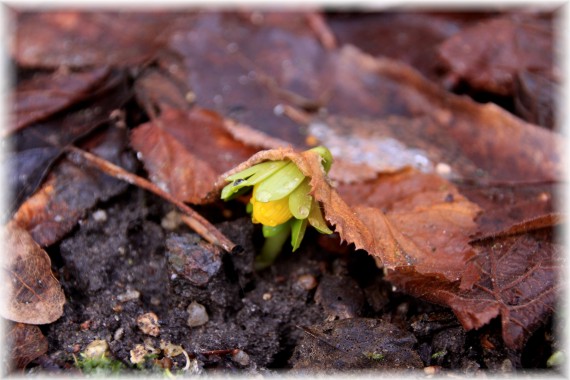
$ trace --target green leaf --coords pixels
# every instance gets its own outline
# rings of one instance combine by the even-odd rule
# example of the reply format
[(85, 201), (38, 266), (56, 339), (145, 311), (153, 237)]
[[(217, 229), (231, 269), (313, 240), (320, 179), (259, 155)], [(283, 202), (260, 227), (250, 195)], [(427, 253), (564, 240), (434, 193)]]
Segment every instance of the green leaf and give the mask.
[(328, 174), (332, 165), (333, 161), (333, 157), (330, 151), (324, 146), (317, 146), (317, 147), (310, 149), (310, 151), (314, 151), (318, 153), (322, 157), (322, 161), (321, 162), (326, 173)]
[(310, 212), (312, 201), (312, 197), (309, 193), (311, 189), (308, 178), (304, 178), (306, 179), (293, 191), (289, 197), (289, 208), (293, 216), (297, 219), (306, 219)]
[(227, 177), (225, 180), (233, 182), (224, 187), (221, 194), (221, 198), (224, 200), (228, 200), (229, 198), (243, 193), (245, 191), (239, 192), (239, 191), (247, 187), (252, 186), (267, 178), (287, 164), (287, 161), (279, 160), (281, 161), (270, 161), (261, 163)]
[(300, 219), (295, 219), (292, 223), (292, 229), (291, 227), (292, 232), (291, 236), (292, 252), (296, 251), (299, 247), (303, 239), (306, 229), (308, 223), (307, 219), (298, 220)]
[(318, 203), (314, 199), (308, 218), (309, 223), (316, 229), (321, 233), (326, 234), (331, 234), (333, 231), (329, 229), (326, 222), (323, 217), (322, 212)]
[(272, 236), (266, 237), (260, 255), (256, 256), (254, 263), (255, 270), (261, 270), (271, 265), (279, 255), (291, 229), (291, 222), (289, 221), (273, 228), (278, 229)]
[(275, 201), (283, 198), (288, 195), (299, 186), (301, 182), (306, 178), (293, 162), (289, 162), (286, 166), (276, 172), (269, 177), (258, 184), (255, 193), (255, 199), (260, 202), (266, 202)]

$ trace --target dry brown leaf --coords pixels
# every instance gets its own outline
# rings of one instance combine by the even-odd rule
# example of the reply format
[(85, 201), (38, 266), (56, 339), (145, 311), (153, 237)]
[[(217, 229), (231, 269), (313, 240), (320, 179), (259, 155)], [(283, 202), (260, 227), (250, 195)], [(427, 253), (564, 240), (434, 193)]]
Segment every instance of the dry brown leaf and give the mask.
[(559, 293), (563, 285), (558, 275), (563, 264), (563, 247), (552, 242), (552, 232), (549, 228), (521, 235), (505, 237), (476, 245), (477, 256), (472, 262), (481, 269), (481, 277), (472, 289), (466, 290), (460, 288), (459, 284), (420, 274), (412, 270), (399, 270), (388, 273), (387, 278), (400, 290), (415, 296), (451, 307), (466, 330), (476, 329), (486, 324), (492, 319), (501, 315), (503, 338), (508, 347), (515, 349), (521, 349), (528, 338), (553, 312), (558, 301)]
[(454, 75), (470, 84), (475, 90), (482, 90), (502, 95), (510, 95), (513, 91), (513, 85), (516, 73), (529, 68), (535, 69), (552, 70), (554, 61), (553, 36), (552, 22), (546, 18), (535, 14), (520, 14), (513, 16), (496, 18), (479, 23), (452, 36), (439, 47), (439, 57), (451, 70)]
[(11, 55), (21, 66), (34, 67), (59, 67), (63, 65), (71, 67), (114, 65), (122, 67), (139, 64), (151, 58), (158, 48), (160, 34), (165, 31), (179, 15), (178, 11), (171, 13), (156, 11), (151, 12), (67, 11), (57, 11), (49, 12), (21, 10), (13, 13), (14, 23), (18, 25), (18, 31), (11, 42)]
[(155, 120), (144, 124), (136, 128), (131, 135), (131, 145), (139, 152), (152, 181), (178, 199), (192, 203), (200, 203), (211, 188), (217, 176), (258, 151), (234, 139), (224, 126), (224, 120), (216, 113), (195, 106), (189, 111), (171, 108), (163, 104), (162, 114)]
[(36, 76), (18, 85), (15, 95), (14, 116), (15, 122), (8, 125), (4, 133), (8, 133), (21, 128), (33, 122), (44, 119), (55, 113), (84, 98), (109, 75), (109, 68), (98, 68), (93, 70), (84, 72), (68, 72), (64, 71)]
[(368, 252), (382, 258), (383, 266), (394, 267), (408, 263), (414, 265), (415, 270), (421, 273), (434, 273), (444, 276), (451, 281), (456, 281), (461, 277), (470, 258), (473, 254), (469, 241), (477, 229), (477, 225), (474, 220), (481, 211), (479, 207), (465, 198), (452, 184), (437, 175), (425, 173), (410, 169), (396, 173), (380, 175), (376, 180), (338, 186), (338, 192), (347, 203), (353, 207), (362, 221), (374, 234), (376, 251)]
[[(66, 160), (62, 160), (47, 177), (40, 189), (24, 202), (12, 217), (14, 221), (31, 233), (35, 241), (42, 246), (48, 246), (58, 241), (73, 228), (81, 217), (100, 200), (104, 200), (125, 190), (128, 185), (117, 179), (112, 178), (95, 169), (79, 167)], [(136, 164), (129, 155), (125, 155), (123, 151), (126, 141), (124, 130), (116, 129), (111, 129), (102, 134), (93, 136), (89, 141), (89, 145), (94, 153), (102, 156), (112, 162), (119, 162), (124, 166), (132, 170)]]
[(4, 270), (7, 275), (6, 280), (2, 285), (3, 289), (2, 294), (7, 295), (7, 302), (6, 309), (2, 310), (2, 316), (7, 319), (18, 322), (32, 324), (43, 324), (50, 323), (58, 319), (63, 313), (63, 306), (65, 302), (65, 296), (58, 281), (51, 272), (51, 261), (46, 252), (37, 244), (26, 230), (14, 223), (9, 223), (4, 230), (6, 244), (5, 249), (6, 257), (3, 263)]
[(7, 333), (7, 339), (10, 352), (10, 367), (17, 369), (23, 369), (33, 360), (47, 352), (48, 348), (48, 341), (42, 333), (39, 327), (32, 325), (21, 323), (12, 323)]

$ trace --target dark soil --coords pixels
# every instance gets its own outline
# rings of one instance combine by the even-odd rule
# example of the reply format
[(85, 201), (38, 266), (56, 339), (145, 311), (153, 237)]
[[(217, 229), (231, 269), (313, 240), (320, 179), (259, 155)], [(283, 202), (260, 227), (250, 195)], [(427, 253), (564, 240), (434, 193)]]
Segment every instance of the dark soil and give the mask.
[[(213, 248), (182, 224), (173, 229), (166, 229), (161, 225), (172, 206), (144, 191), (130, 187), (127, 192), (98, 207), (80, 223), (75, 231), (49, 251), (67, 298), (64, 315), (55, 323), (42, 327), (49, 340), (49, 354), (36, 361), (32, 371), (70, 369), (87, 345), (97, 339), (106, 340), (112, 357), (121, 361), (128, 368), (156, 368), (158, 363), (176, 373), (184, 368), (187, 373), (210, 373), (221, 370), (236, 373), (265, 373), (284, 370), (302, 373), (310, 371), (365, 370), (418, 370), (430, 373), (451, 370), (464, 374), (475, 374), (483, 369), (501, 373), (524, 372), (536, 368), (544, 368), (553, 346), (551, 324), (536, 333), (522, 353), (504, 348), (500, 333), (500, 322), (496, 321), (477, 331), (465, 332), (453, 314), (447, 309), (393, 291), (391, 285), (383, 280), (383, 273), (365, 252), (331, 250), (330, 238), (309, 233), (299, 251), (292, 253), (286, 249), (272, 267), (258, 273), (253, 271), (253, 260), (262, 238), (260, 231), (245, 214), (233, 216), (233, 220), (217, 224), (221, 231), (244, 249), (240, 253), (229, 254)], [(163, 361), (164, 352), (155, 355), (157, 361), (136, 367), (131, 361), (131, 352), (138, 344), (159, 348), (162, 342), (182, 346), (189, 356), (178, 355)], [(159, 336), (146, 335), (137, 324), (137, 317), (151, 311), (158, 316)], [(205, 307), (209, 320), (201, 326), (189, 327), (187, 307), (194, 301)]]

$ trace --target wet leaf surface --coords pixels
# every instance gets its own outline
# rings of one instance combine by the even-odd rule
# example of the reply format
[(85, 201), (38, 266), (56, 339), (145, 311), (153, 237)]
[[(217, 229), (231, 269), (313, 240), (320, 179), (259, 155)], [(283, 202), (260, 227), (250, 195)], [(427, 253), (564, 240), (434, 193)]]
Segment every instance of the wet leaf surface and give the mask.
[(86, 136), (110, 120), (110, 115), (112, 111), (121, 107), (128, 101), (129, 97), (125, 74), (121, 72), (113, 72), (98, 89), (89, 95), (90, 99), (82, 106), (44, 121), (33, 124), (6, 138), (6, 142), (11, 147), (4, 157), (2, 165), (6, 166), (8, 187), (13, 193), (12, 208), (16, 209), (30, 196), (31, 196), (44, 179), (55, 160), (61, 156), (64, 147)]
[(12, 321), (30, 324), (43, 324), (50, 323), (56, 320), (62, 315), (65, 296), (58, 281), (51, 272), (51, 261), (47, 254), (34, 240), (28, 232), (16, 224), (10, 224), (4, 229), (6, 258), (3, 262), (3, 268), (6, 274), (6, 280), (3, 284), (3, 292), (7, 297), (6, 307), (2, 312), (3, 317)]
[[(124, 191), (128, 187), (125, 183), (117, 179), (109, 177), (95, 169), (79, 167), (64, 159), (57, 165), (37, 192), (22, 204), (15, 214), (13, 220), (31, 233), (34, 239), (42, 246), (48, 246), (58, 241), (73, 228), (80, 219), (84, 217), (86, 212), (100, 201), (105, 200)], [(137, 164), (130, 155), (124, 151), (127, 141), (124, 130), (112, 128), (89, 141), (92, 151), (111, 161), (133, 169)]]
[(528, 69), (550, 71), (554, 69), (553, 29), (549, 14), (519, 14), (483, 21), (454, 35), (442, 44), (439, 49), (439, 56), (450, 69), (452, 74), (465, 81), (475, 90), (484, 91), (504, 96), (513, 94), (515, 74)]
[(48, 349), (48, 340), (42, 333), (39, 327), (37, 326), (21, 323), (10, 323), (7, 333), (7, 338), (10, 355), (10, 362), (14, 369), (23, 369), (32, 361), (38, 357), (46, 353)]
[(58, 67), (62, 66), (75, 67), (102, 65), (126, 66), (139, 64), (152, 58), (158, 48), (159, 37), (173, 19), (168, 13), (158, 12), (139, 12), (97, 11), (89, 12), (60, 10), (52, 12), (17, 11), (15, 15), (18, 31), (11, 43), (11, 54), (18, 63), (25, 67)]
[(29, 124), (44, 119), (84, 98), (109, 75), (109, 68), (99, 68), (91, 71), (81, 72), (67, 72), (63, 70), (52, 73), (37, 75), (19, 84), (16, 88), (13, 113), (14, 121), (4, 132), (11, 132), (24, 127)]
[(351, 318), (333, 321), (302, 328), (305, 333), (292, 356), (293, 369), (301, 371), (315, 371), (328, 373), (338, 371), (344, 371), (357, 369), (372, 370), (388, 369), (393, 370), (408, 370), (423, 367), (422, 361), (412, 347), (416, 343), (416, 339), (409, 333), (400, 329), (396, 326), (380, 320), (361, 318)]
[[(494, 104), (480, 105), (469, 99), (449, 93), (420, 76), (416, 71), (396, 61), (385, 59), (375, 59), (350, 46), (339, 49), (335, 77), (337, 82), (332, 99), (327, 105), (330, 114), (358, 119), (331, 120), (332, 132), (325, 129), (327, 122), (316, 118), (315, 122), (320, 123), (320, 135), (327, 139), (334, 133), (347, 135), (339, 128), (347, 128), (363, 137), (377, 140), (380, 133), (371, 131), (376, 127), (388, 133), (388, 137), (396, 138), (408, 150), (419, 149), (434, 161), (432, 165), (441, 162), (452, 167), (452, 173), (459, 173), (471, 179), (474, 164), (478, 170), (476, 178), (480, 181), (487, 179), (495, 179), (503, 181), (554, 180), (562, 177), (561, 160), (563, 149), (557, 135), (536, 126), (522, 122)], [(379, 122), (362, 120), (362, 115), (367, 115), (366, 119), (380, 119)]]
[[(295, 144), (303, 144), (304, 137), (298, 125), (283, 115), (283, 104), (296, 104), (313, 109), (325, 95), (327, 84), (319, 79), (323, 70), (327, 65), (325, 50), (318, 41), (301, 14), (295, 12), (283, 14), (269, 12), (245, 14), (205, 14), (192, 31), (176, 32), (171, 36), (169, 48), (183, 57), (184, 73), (188, 87), (194, 92), (197, 105), (215, 110), (224, 116)], [(205, 70), (216, 72), (216, 76), (199, 75)]]

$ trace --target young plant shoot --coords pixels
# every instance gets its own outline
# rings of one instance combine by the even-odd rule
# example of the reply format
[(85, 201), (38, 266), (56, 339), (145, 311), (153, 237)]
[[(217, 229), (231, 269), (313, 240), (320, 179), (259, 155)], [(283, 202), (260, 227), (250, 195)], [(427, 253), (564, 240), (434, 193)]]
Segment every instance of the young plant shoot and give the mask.
[[(222, 200), (228, 200), (247, 192), (253, 187), (251, 199), (247, 206), (247, 210), (252, 216), (252, 222), (262, 224), (262, 230), (265, 240), (261, 253), (256, 259), (255, 266), (258, 270), (271, 265), (281, 251), (284, 244), (290, 234), (291, 238), (292, 251), (296, 251), (299, 247), (304, 236), (308, 224), (312, 225), (319, 232), (325, 234), (332, 233), (324, 219), (319, 204), (310, 194), (310, 178), (305, 176), (293, 162), (288, 160), (261, 162), (225, 179), (230, 182), (222, 191), (221, 196)], [(326, 173), (330, 170), (333, 159), (329, 150), (323, 145), (310, 150), (318, 153), (321, 157), (321, 163)]]

